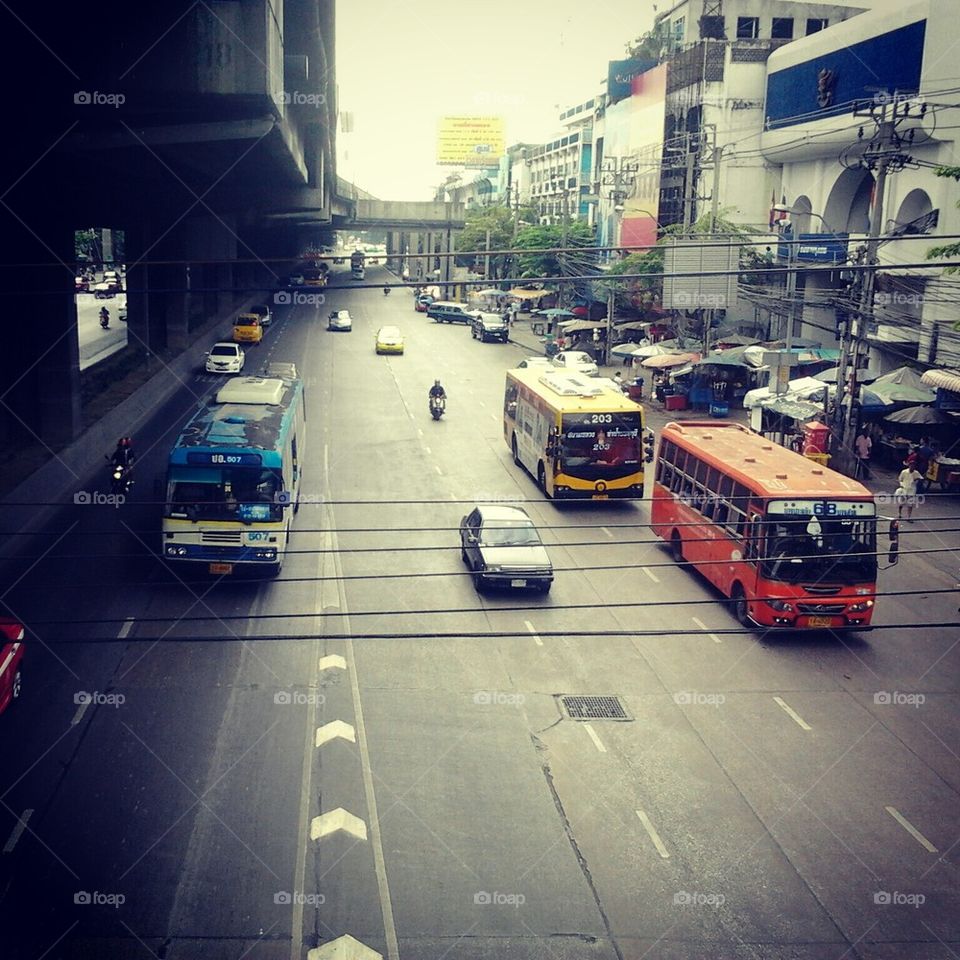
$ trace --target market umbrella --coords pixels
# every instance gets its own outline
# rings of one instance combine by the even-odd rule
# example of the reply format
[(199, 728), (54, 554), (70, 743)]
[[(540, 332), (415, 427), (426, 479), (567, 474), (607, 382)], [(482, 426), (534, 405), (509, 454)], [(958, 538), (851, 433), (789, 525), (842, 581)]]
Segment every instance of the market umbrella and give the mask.
[(726, 336), (716, 336), (714, 341), (718, 344), (729, 344), (733, 346), (745, 346), (757, 344), (759, 342), (757, 338), (752, 338), (739, 334), (734, 333)]
[(863, 404), (877, 406), (884, 406), (896, 403), (906, 403), (919, 404), (932, 403), (936, 398), (934, 390), (921, 382), (920, 375), (915, 371), (907, 367), (901, 367), (876, 379), (870, 386), (863, 391), (866, 396), (861, 399)]
[(553, 318), (575, 318), (575, 314), (569, 310), (558, 308), (549, 308), (536, 312), (543, 316)]
[(635, 347), (631, 355), (635, 357), (644, 358), (676, 353), (679, 351), (669, 349), (662, 344), (650, 344), (645, 346)]
[(788, 398), (783, 396), (777, 396), (761, 402), (760, 406), (773, 413), (800, 421), (804, 421), (823, 416), (823, 406), (801, 400)]
[(955, 424), (957, 420), (931, 406), (911, 406), (886, 415), (883, 419), (889, 422), (903, 424), (913, 424), (936, 425)]
[(588, 330), (599, 329), (606, 326), (606, 321), (570, 320), (559, 324), (564, 334)]
[(629, 321), (627, 322), (615, 323), (614, 328), (616, 331), (625, 330), (645, 330), (652, 325), (650, 321)]
[[(810, 376), (823, 382), (835, 384), (837, 380), (838, 372), (839, 368), (835, 366), (820, 371)], [(858, 382), (863, 383), (868, 383), (876, 378), (872, 375), (863, 370), (858, 371)]]
[(485, 297), (502, 295), (504, 292), (496, 288), (486, 288), (481, 290), (475, 291), (476, 295)]
[(678, 354), (664, 354), (660, 356), (652, 356), (642, 361), (642, 366), (652, 369), (666, 369), (670, 367), (691, 363), (699, 359), (699, 354), (693, 353), (680, 353)]
[(552, 294), (554, 291), (543, 289), (531, 290), (520, 288), (515, 288), (505, 293), (510, 296), (520, 299), (535, 299)]
[(612, 354), (620, 357), (632, 357), (636, 355), (636, 350), (639, 349), (636, 344), (628, 343), (623, 343), (613, 347), (611, 351)]

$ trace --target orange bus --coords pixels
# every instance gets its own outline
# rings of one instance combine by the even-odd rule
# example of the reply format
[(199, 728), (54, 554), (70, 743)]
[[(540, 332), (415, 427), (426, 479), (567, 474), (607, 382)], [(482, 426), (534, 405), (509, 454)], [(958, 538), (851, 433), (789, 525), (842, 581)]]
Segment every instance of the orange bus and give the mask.
[(675, 561), (689, 564), (732, 600), (735, 615), (742, 625), (779, 629), (868, 630), (874, 606), (877, 570), (876, 507), (872, 493), (858, 482), (780, 446), (741, 425), (729, 423), (686, 421), (667, 424), (661, 433), (654, 475), (651, 515), (653, 532), (668, 542)]

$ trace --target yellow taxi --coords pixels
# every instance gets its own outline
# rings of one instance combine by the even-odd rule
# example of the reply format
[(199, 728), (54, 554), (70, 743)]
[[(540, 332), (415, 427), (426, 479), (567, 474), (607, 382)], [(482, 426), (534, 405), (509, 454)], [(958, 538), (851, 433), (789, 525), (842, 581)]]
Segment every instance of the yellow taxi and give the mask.
[(252, 313), (238, 314), (234, 322), (233, 329), (233, 341), (237, 343), (245, 343), (260, 344), (263, 337), (263, 325), (259, 315)]
[(376, 337), (376, 354), (383, 354), (390, 353), (399, 354), (404, 354), (404, 340), (400, 330), (395, 326), (383, 326), (378, 331)]

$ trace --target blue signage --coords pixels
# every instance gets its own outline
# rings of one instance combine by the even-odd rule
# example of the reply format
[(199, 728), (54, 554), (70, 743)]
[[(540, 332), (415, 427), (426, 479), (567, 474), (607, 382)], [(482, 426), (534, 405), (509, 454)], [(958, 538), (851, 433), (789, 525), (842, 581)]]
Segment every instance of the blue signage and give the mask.
[(194, 451), (187, 453), (186, 462), (190, 464), (212, 466), (249, 466), (258, 467), (262, 465), (262, 459), (259, 454), (247, 453), (201, 452)]
[[(813, 53), (812, 59), (769, 74), (767, 81), (766, 120), (769, 130), (809, 122), (824, 116), (851, 113), (851, 102), (872, 99), (878, 89), (902, 95), (920, 90), (926, 21), (922, 20), (843, 48), (825, 53)], [(830, 33), (823, 33), (825, 43)]]
[[(848, 245), (849, 235), (845, 233), (802, 233), (796, 238), (799, 242), (794, 245), (794, 256), (797, 261), (801, 261), (832, 264), (838, 264), (846, 262), (848, 258)], [(790, 261), (790, 249), (788, 244), (781, 241), (778, 245), (778, 258), (782, 261)]]
[(633, 78), (656, 66), (656, 61), (647, 59), (630, 59), (626, 60), (609, 61), (607, 88), (607, 93), (612, 104), (630, 96), (632, 91), (631, 83)]

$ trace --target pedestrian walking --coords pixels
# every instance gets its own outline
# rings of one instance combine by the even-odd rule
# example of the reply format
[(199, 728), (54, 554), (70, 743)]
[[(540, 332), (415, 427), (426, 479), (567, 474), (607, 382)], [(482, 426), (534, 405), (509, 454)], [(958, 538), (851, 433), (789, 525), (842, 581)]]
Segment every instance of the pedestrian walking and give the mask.
[(916, 468), (905, 461), (903, 468), (898, 477), (898, 486), (895, 493), (898, 505), (898, 518), (912, 522), (912, 512), (917, 503), (918, 483), (922, 480), (923, 476)]
[(856, 462), (855, 479), (871, 480), (872, 476), (869, 467), (869, 461), (871, 456), (872, 446), (872, 440), (865, 429), (861, 429), (856, 438), (854, 444)]

